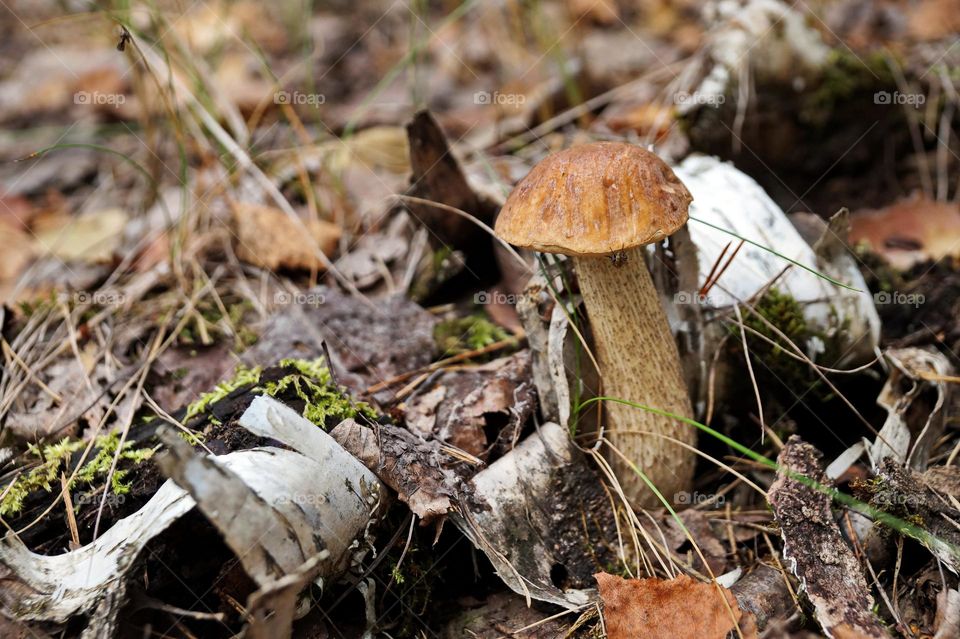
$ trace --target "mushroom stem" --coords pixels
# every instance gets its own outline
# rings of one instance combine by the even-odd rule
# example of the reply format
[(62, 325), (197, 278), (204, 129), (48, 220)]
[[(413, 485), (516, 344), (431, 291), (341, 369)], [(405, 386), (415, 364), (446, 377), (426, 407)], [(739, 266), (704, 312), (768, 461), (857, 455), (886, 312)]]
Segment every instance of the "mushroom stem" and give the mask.
[[(682, 374), (677, 347), (640, 247), (627, 251), (627, 261), (615, 264), (607, 257), (573, 257), (593, 335), (594, 349), (601, 371), (603, 395), (627, 400), (686, 417), (692, 416), (692, 408)], [(694, 464), (693, 454), (685, 448), (654, 434), (666, 435), (695, 446), (696, 432), (694, 427), (674, 419), (615, 402), (605, 402), (604, 407), (607, 427), (606, 438), (651, 479), (667, 500), (674, 502), (675, 493), (689, 489), (692, 480)], [(660, 501), (637, 474), (619, 456), (612, 454), (608, 458), (626, 496), (634, 506), (651, 507), (660, 505)], [(637, 434), (638, 430), (653, 434)]]

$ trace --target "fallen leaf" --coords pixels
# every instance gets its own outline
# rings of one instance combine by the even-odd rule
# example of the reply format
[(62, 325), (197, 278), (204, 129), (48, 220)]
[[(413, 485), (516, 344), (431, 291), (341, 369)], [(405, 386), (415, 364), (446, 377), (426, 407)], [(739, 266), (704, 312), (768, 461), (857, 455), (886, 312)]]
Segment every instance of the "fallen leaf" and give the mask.
[[(723, 586), (696, 581), (685, 575), (670, 579), (653, 578), (641, 579), (626, 579), (605, 573), (595, 574), (604, 607), (604, 621), (608, 639), (632, 639), (636, 637), (674, 639), (724, 639), (741, 621), (743, 614), (733, 594)], [(740, 627), (744, 637), (756, 637), (756, 631), (748, 632), (753, 624), (747, 623)]]
[[(59, 400), (34, 385), (19, 394), (6, 420), (6, 430), (21, 441), (33, 442), (50, 437), (60, 438), (78, 433), (77, 421), (83, 419), (87, 426), (94, 426), (100, 422), (108, 410), (112, 397), (103, 390), (109, 386), (109, 376), (102, 367), (94, 371), (87, 371), (75, 357), (71, 356), (52, 363), (39, 374), (40, 379), (45, 380), (46, 386)], [(115, 409), (115, 414), (126, 415), (130, 405), (128, 400)]]
[[(723, 574), (727, 568), (727, 548), (718, 538), (710, 524), (710, 520), (703, 511), (689, 508), (677, 513), (690, 535), (694, 538), (713, 574)], [(689, 540), (679, 523), (670, 515), (665, 513), (661, 527), (664, 535), (672, 550), (677, 551), (686, 546)], [(693, 561), (696, 570), (706, 571), (698, 554), (689, 551), (689, 559)]]
[[(326, 286), (319, 286), (300, 294), (277, 293), (276, 301), (285, 308), (270, 319), (258, 342), (242, 355), (248, 365), (272, 366), (285, 357), (311, 359), (324, 356), (323, 341), (327, 343), (332, 367), (338, 381), (354, 391), (364, 391), (370, 386), (402, 373), (423, 367), (431, 362), (437, 349), (432, 333), (437, 318), (401, 295), (378, 299), (375, 305)], [(374, 401), (393, 399), (393, 390), (387, 389), (373, 396)]]
[(161, 379), (150, 391), (152, 397), (160, 407), (169, 412), (173, 412), (193, 401), (201, 394), (209, 389), (214, 388), (218, 381), (227, 377), (235, 367), (235, 359), (226, 345), (218, 344), (208, 347), (174, 346), (163, 351), (158, 357), (154, 368), (151, 372)]
[(74, 260), (92, 263), (109, 261), (120, 243), (128, 217), (124, 212), (118, 209), (107, 209), (91, 214), (85, 214), (74, 217), (59, 216), (55, 219), (44, 222), (43, 227), (36, 229), (36, 238), (43, 251), (62, 260)]
[(342, 232), (339, 226), (322, 220), (305, 220), (299, 223), (282, 210), (254, 203), (235, 203), (234, 208), (234, 218), (236, 222), (238, 238), (237, 255), (243, 261), (272, 270), (283, 268), (310, 270), (322, 270), (325, 266), (315, 252), (318, 248), (328, 256), (334, 253)]
[(0, 255), (0, 299), (5, 299), (8, 286), (12, 286), (15, 279), (30, 261), (34, 254), (35, 247), (29, 235), (22, 230), (11, 221), (5, 218), (0, 218), (0, 241), (5, 248)]
[(245, 52), (232, 52), (225, 55), (217, 67), (214, 75), (217, 85), (223, 93), (223, 96), (245, 115), (251, 114), (258, 106), (272, 102), (274, 90), (272, 84), (266, 81), (260, 73), (262, 69), (254, 58)]
[(865, 242), (876, 252), (883, 256), (896, 268), (905, 270), (917, 263), (929, 260), (938, 260), (949, 255), (959, 256), (960, 250), (960, 202), (937, 202), (920, 195), (902, 199), (883, 209), (858, 211), (851, 216), (850, 239), (852, 243)]
[(960, 29), (960, 14), (958, 14), (956, 0), (922, 0), (911, 4), (910, 10), (906, 11), (908, 22), (908, 31), (911, 36), (921, 41), (932, 41), (947, 37), (953, 37)]
[[(498, 440), (507, 441), (507, 449), (512, 444), (520, 428), (535, 409), (535, 389), (533, 385), (529, 351), (521, 351), (511, 356), (502, 358), (472, 369), (448, 372), (439, 378), (435, 387), (407, 402), (407, 426), (425, 438), (434, 437), (481, 458), (485, 458), (491, 446)], [(497, 439), (488, 441), (488, 433)]]

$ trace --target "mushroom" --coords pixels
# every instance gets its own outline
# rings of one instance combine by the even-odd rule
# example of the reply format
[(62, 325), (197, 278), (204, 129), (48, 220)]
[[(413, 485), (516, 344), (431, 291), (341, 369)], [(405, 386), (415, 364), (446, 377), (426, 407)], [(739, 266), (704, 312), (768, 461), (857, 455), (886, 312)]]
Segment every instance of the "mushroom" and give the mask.
[[(571, 256), (592, 330), (594, 350), (599, 365), (605, 396), (619, 398), (685, 417), (692, 416), (692, 407), (682, 374), (677, 347), (644, 258), (644, 245), (663, 240), (685, 224), (692, 196), (667, 165), (653, 153), (631, 144), (602, 142), (575, 146), (550, 156), (538, 163), (510, 194), (494, 226), (498, 237), (516, 246)], [(649, 477), (667, 499), (690, 486), (695, 458), (689, 450), (660, 434), (694, 446), (697, 430), (681, 421), (616, 402), (605, 402), (608, 441)], [(626, 461), (614, 453), (609, 460), (628, 500), (637, 506), (654, 506), (660, 502)]]

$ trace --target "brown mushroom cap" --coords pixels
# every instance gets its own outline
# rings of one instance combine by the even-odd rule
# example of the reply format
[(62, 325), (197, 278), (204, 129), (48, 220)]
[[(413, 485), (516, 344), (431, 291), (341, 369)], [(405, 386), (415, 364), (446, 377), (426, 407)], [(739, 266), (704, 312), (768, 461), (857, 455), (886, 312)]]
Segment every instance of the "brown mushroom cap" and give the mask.
[(498, 237), (514, 245), (539, 251), (578, 256), (597, 256), (610, 254), (658, 241), (672, 234), (687, 222), (691, 194), (669, 167), (656, 155), (640, 147), (624, 143), (598, 142), (574, 146), (546, 158), (534, 167), (510, 194), (496, 221), (495, 230)]

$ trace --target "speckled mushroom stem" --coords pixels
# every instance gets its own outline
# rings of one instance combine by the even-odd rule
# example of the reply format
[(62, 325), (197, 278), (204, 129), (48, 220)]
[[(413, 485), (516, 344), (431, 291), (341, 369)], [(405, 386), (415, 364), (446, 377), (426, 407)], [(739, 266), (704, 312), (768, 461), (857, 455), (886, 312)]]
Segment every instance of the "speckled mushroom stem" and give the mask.
[[(655, 287), (643, 257), (643, 247), (626, 252), (627, 261), (616, 264), (608, 257), (573, 257), (593, 335), (594, 349), (601, 371), (604, 396), (624, 399), (686, 417), (693, 415), (688, 393), (683, 379), (677, 348)], [(667, 500), (675, 504), (675, 494), (690, 489), (694, 467), (694, 454), (676, 443), (653, 434), (666, 435), (688, 444), (696, 445), (696, 428), (680, 421), (615, 402), (604, 402), (606, 438), (650, 478)], [(627, 498), (634, 506), (651, 507), (661, 506), (660, 501), (637, 474), (614, 452), (607, 456)], [(637, 434), (638, 430), (652, 434)]]

